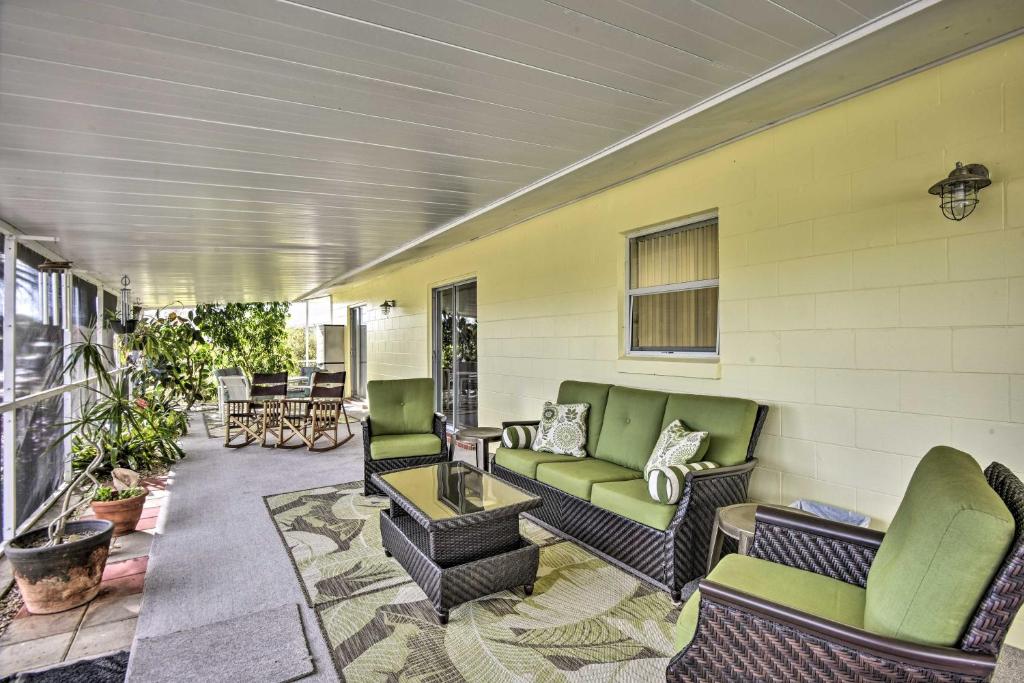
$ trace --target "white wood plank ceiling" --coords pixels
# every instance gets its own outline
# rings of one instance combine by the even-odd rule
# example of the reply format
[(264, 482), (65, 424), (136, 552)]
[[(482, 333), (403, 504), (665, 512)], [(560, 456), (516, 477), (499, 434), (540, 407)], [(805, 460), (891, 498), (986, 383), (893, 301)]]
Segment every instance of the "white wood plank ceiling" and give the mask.
[[(58, 236), (57, 251), (113, 284), (126, 271), (148, 306), (178, 301), (291, 299), (397, 253), (412, 241), (422, 243), (445, 227), (448, 244), (509, 223), (515, 203), (494, 203), (657, 123), (727, 93), (739, 84), (873, 22), (903, 3), (896, 0), (150, 0), (0, 0), (0, 217), (26, 233)], [(621, 179), (622, 165), (617, 170), (554, 181), (516, 214), (535, 212)], [(744, 116), (742, 124), (678, 142), (667, 158), (677, 158), (760, 125), (756, 116)], [(1014, 29), (1003, 24), (907, 57), (912, 67)], [(967, 17), (966, 2), (916, 2), (906, 21), (946, 5)], [(851, 82), (846, 92), (889, 76), (881, 66)], [(664, 162), (664, 150), (629, 166), (634, 172)], [(985, 0), (981, 4), (1013, 15), (1013, 3)]]

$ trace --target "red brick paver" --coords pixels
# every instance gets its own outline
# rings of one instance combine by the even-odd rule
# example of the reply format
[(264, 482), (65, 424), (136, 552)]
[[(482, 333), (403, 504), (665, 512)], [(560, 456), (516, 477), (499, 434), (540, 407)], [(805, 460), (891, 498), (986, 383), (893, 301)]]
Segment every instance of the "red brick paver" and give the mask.
[(135, 574), (145, 573), (148, 565), (148, 555), (119, 562), (108, 564), (105, 569), (103, 575), (103, 580), (105, 581)]

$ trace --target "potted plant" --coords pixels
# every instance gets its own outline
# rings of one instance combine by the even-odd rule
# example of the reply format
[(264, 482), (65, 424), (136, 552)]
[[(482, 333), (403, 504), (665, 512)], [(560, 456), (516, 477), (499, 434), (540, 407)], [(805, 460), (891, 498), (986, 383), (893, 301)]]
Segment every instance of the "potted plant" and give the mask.
[[(89, 602), (98, 593), (115, 524), (104, 519), (68, 521), (71, 516), (91, 499), (93, 491), (99, 484), (93, 473), (105, 456), (99, 444), (93, 444), (96, 449), (96, 456), (76, 477), (62, 499), (60, 514), (46, 527), (34, 529), (14, 537), (5, 550), (26, 608), (33, 614), (47, 614), (67, 610)], [(92, 435), (82, 435), (85, 440)]]
[(94, 491), (91, 501), (91, 507), (97, 519), (108, 520), (114, 524), (113, 536), (117, 537), (133, 532), (140, 520), (144, 504), (149, 492), (145, 487), (135, 486), (119, 490), (110, 486), (100, 486)]
[[(93, 501), (100, 486), (96, 473), (118, 467), (126, 462), (134, 467), (136, 461), (146, 465), (179, 459), (184, 454), (174, 440), (179, 435), (161, 422), (163, 415), (158, 413), (144, 400), (133, 398), (126, 372), (112, 373), (109, 349), (88, 338), (61, 350), (61, 356), (67, 351), (67, 361), (58, 371), (69, 377), (78, 373), (97, 378), (89, 387), (91, 395), (83, 402), (77, 417), (63, 424), (66, 430), (55, 446), (70, 437), (76, 475), (62, 497), (59, 515), (47, 526), (30, 530), (13, 538), (5, 550), (28, 612), (46, 614), (70, 609), (89, 602), (98, 592), (115, 528), (114, 522), (104, 519), (71, 521), (74, 515)], [(146, 495), (143, 491), (117, 502), (140, 507)]]

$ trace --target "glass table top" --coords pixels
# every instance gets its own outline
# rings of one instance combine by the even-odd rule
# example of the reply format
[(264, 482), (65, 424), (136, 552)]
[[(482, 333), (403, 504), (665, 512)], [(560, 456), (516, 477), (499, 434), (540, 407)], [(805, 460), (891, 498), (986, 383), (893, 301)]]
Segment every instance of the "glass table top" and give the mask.
[(462, 462), (449, 462), (390, 472), (378, 476), (397, 491), (431, 520), (442, 520), (482, 511), (490, 511), (530, 501), (536, 498), (512, 486), (489, 474)]

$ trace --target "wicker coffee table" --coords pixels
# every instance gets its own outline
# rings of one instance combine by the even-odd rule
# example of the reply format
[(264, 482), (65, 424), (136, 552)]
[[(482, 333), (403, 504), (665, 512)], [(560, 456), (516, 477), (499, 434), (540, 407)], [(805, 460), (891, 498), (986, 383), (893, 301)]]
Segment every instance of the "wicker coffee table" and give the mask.
[(527, 595), (531, 595), (539, 561), (539, 548), (519, 534), (519, 513), (542, 506), (542, 500), (464, 462), (446, 462), (371, 475), (372, 480), (391, 500), (391, 508), (380, 512), (381, 537), (386, 554), (396, 559), (430, 598), (440, 623), (447, 624), (450, 609), (462, 603), (522, 585)]

